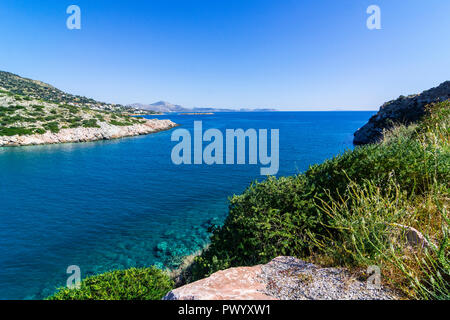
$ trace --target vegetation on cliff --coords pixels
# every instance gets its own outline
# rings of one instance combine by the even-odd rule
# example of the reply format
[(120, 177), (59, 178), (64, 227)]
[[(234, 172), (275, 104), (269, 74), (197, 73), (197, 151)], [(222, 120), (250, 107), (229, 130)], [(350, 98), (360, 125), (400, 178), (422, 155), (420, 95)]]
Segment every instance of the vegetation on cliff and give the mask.
[(426, 106), (430, 104), (445, 101), (450, 99), (450, 81), (445, 81), (438, 86), (425, 91), (419, 94), (413, 94), (406, 97), (401, 95), (398, 99), (384, 103), (380, 108), (379, 112), (370, 118), (366, 124), (355, 132), (354, 137), (354, 144), (360, 145), (379, 142), (382, 140), (384, 131), (388, 130), (397, 125), (408, 125), (418, 121), (427, 113)]
[(74, 289), (62, 288), (54, 295), (48, 298), (51, 300), (160, 300), (168, 292), (173, 289), (173, 282), (166, 273), (154, 267), (138, 269), (134, 268), (126, 270), (114, 271), (87, 278), (81, 282), (79, 289)]
[[(73, 95), (62, 91), (46, 83), (36, 80), (24, 78), (9, 72), (0, 71), (0, 89), (2, 89), (2, 93), (16, 97), (20, 101), (26, 101), (37, 100), (54, 104), (63, 105), (69, 105), (88, 108), (98, 110), (111, 111), (127, 113), (139, 113), (140, 109), (118, 104), (113, 104), (96, 101), (96, 100), (77, 95)], [(146, 110), (146, 113), (156, 113), (151, 110)]]
[(111, 125), (126, 126), (136, 124), (143, 121), (129, 116), (131, 114), (151, 114), (151, 111), (143, 111), (114, 104), (109, 104), (82, 97), (65, 93), (49, 85), (39, 81), (23, 78), (11, 73), (0, 71), (0, 136), (43, 134), (47, 132), (58, 133), (61, 129), (74, 128), (98, 128), (101, 121)]
[[(384, 137), (383, 143), (356, 148), (310, 168), (307, 172), (294, 177), (270, 178), (263, 182), (252, 184), (242, 195), (231, 197), (229, 214), (223, 226), (213, 228), (210, 246), (200, 255), (185, 273), (189, 281), (200, 279), (216, 271), (236, 266), (247, 266), (267, 262), (279, 255), (289, 255), (335, 266), (344, 266), (355, 269), (375, 265), (380, 267), (383, 277), (410, 298), (450, 299), (449, 224), (448, 212), (450, 180), (450, 102), (446, 101), (429, 107), (428, 116), (418, 124), (407, 127), (397, 127)], [(412, 227), (424, 233), (430, 245), (419, 248), (412, 248), (406, 244), (401, 226)]]

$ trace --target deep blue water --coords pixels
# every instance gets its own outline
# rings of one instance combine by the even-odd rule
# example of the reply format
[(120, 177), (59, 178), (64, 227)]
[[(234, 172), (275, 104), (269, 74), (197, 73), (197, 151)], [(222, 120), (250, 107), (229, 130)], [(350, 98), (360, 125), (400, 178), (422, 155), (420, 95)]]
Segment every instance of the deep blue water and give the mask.
[[(242, 192), (251, 181), (264, 178), (259, 175), (260, 165), (174, 165), (171, 161), (171, 151), (176, 142), (170, 142), (171, 130), (151, 135), (110, 141), (15, 148), (0, 148), (0, 299), (35, 299), (47, 296), (57, 287), (65, 285), (68, 265), (80, 265), (82, 277), (110, 270), (153, 265), (164, 266), (176, 266), (179, 257), (201, 249), (208, 239), (207, 228), (211, 223), (221, 223), (227, 213), (227, 197)], [(369, 119), (373, 112), (280, 112), (276, 113), (220, 113), (213, 115), (166, 115), (157, 117), (170, 119), (191, 131), (195, 120), (202, 120), (204, 130), (209, 128), (228, 129), (280, 129), (280, 169), (278, 175), (289, 175), (302, 172), (312, 165), (352, 147), (352, 133)]]

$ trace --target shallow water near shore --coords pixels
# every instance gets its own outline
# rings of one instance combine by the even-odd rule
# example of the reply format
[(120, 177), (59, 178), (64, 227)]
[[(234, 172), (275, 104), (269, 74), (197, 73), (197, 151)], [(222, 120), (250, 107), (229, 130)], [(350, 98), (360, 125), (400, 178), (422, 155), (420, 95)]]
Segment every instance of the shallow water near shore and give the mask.
[[(241, 193), (254, 179), (264, 179), (259, 173), (261, 165), (174, 165), (171, 160), (171, 150), (176, 143), (169, 140), (173, 129), (151, 135), (98, 142), (0, 149), (0, 299), (40, 299), (52, 294), (56, 287), (64, 286), (67, 278), (66, 270), (69, 265), (80, 265), (82, 277), (115, 269), (156, 265), (160, 267), (176, 267), (181, 257), (201, 249), (208, 241), (208, 225), (222, 223), (228, 211), (228, 196)], [(290, 175), (302, 172), (312, 165), (352, 147), (353, 132), (367, 122), (373, 112), (286, 112), (262, 113), (218, 113), (211, 115), (161, 115), (148, 118), (169, 119), (191, 131), (195, 120), (203, 120), (203, 129), (216, 128), (223, 132), (227, 129), (280, 129), (280, 167), (278, 175)]]

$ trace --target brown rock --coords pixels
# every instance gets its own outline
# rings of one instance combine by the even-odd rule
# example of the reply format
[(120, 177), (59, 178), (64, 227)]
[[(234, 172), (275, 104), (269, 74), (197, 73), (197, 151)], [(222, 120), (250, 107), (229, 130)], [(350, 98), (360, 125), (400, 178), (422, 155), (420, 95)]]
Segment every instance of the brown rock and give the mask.
[(232, 268), (222, 271), (217, 272), (209, 277), (178, 288), (168, 293), (163, 300), (274, 300), (275, 298), (269, 296), (264, 293), (266, 285), (258, 279), (261, 272), (261, 266), (255, 266), (253, 267), (246, 267)]

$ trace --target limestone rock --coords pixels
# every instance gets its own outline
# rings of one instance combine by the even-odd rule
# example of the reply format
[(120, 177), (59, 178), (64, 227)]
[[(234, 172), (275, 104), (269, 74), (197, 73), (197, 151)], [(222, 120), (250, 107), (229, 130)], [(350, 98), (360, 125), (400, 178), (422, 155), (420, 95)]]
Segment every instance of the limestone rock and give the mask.
[(36, 145), (49, 144), (64, 143), (83, 142), (101, 140), (107, 140), (125, 137), (148, 134), (170, 129), (176, 126), (174, 122), (167, 120), (152, 119), (145, 122), (128, 126), (116, 126), (103, 122), (99, 123), (100, 128), (88, 128), (80, 127), (78, 128), (62, 129), (57, 133), (47, 132), (44, 134), (37, 134), (21, 136), (20, 135), (10, 136), (0, 136), (0, 147), (5, 146), (15, 146)]

